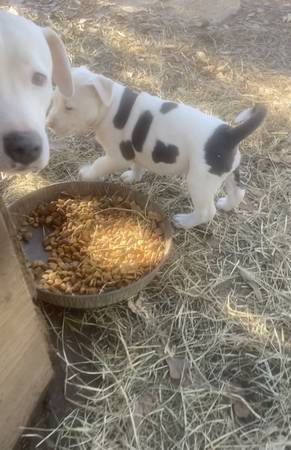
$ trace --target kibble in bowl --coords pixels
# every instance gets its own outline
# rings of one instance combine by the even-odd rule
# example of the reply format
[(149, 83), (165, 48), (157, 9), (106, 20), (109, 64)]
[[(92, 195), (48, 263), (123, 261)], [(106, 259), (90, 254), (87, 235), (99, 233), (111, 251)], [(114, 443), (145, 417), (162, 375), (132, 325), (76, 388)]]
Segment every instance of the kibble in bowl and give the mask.
[(76, 182), (53, 185), (36, 191), (15, 202), (10, 208), (21, 241), (36, 283), (39, 299), (58, 305), (79, 308), (94, 308), (117, 302), (135, 294), (152, 280), (167, 258), (171, 245), (171, 228), (157, 206), (148, 201), (147, 197), (125, 186), (106, 183), (93, 183)]

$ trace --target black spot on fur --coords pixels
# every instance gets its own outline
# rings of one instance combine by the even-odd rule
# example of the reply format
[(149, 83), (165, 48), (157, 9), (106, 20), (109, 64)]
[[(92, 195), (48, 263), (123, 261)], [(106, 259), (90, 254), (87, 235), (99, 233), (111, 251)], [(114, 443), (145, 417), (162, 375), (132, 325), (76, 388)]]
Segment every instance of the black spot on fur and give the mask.
[(152, 154), (152, 158), (155, 163), (163, 162), (164, 163), (172, 164), (176, 162), (177, 157), (179, 153), (178, 147), (172, 144), (167, 145), (158, 139), (157, 141)]
[(116, 128), (120, 129), (124, 128), (124, 127), (127, 122), (134, 104), (138, 95), (137, 93), (132, 91), (128, 88), (126, 87), (124, 90), (116, 115), (114, 116), (113, 123)]
[(240, 178), (240, 171), (238, 166), (233, 172), (234, 180), (237, 186), (240, 186), (241, 185)]
[(132, 160), (135, 158), (135, 154), (131, 141), (122, 141), (120, 144), (120, 149), (123, 157), (127, 160)]
[(178, 105), (176, 103), (172, 102), (164, 102), (161, 107), (160, 110), (161, 113), (165, 114), (178, 107)]
[(219, 176), (231, 170), (234, 159), (236, 152), (236, 144), (234, 139), (230, 132), (231, 128), (228, 124), (222, 124), (217, 128), (207, 141), (204, 149), (205, 153), (205, 158), (206, 162), (210, 167), (209, 172)]
[(150, 111), (144, 111), (140, 116), (137, 121), (133, 130), (132, 137), (132, 143), (133, 147), (137, 152), (141, 152), (143, 148), (144, 143), (148, 134), (151, 124), (153, 120), (153, 116)]

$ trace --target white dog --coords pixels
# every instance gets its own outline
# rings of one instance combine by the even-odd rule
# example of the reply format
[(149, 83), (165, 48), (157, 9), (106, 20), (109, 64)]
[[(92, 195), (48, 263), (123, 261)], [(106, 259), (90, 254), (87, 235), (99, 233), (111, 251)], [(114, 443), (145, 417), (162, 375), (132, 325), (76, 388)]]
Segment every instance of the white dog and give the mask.
[(5, 12), (0, 12), (0, 171), (11, 172), (19, 172), (25, 170), (41, 170), (49, 161), (49, 149), (48, 140), (45, 130), (46, 115), (50, 104), (53, 91), (52, 78), (64, 96), (71, 96), (73, 92), (73, 87), (69, 62), (63, 44), (56, 34), (48, 28), (42, 29), (30, 21), (18, 16)]
[[(86, 132), (93, 129), (96, 133), (96, 138), (102, 145), (106, 154), (95, 161), (92, 165), (83, 167), (80, 171), (81, 178), (85, 180), (95, 180), (108, 174), (129, 168), (122, 176), (123, 181), (130, 182), (140, 179), (146, 169), (160, 175), (186, 175), (189, 190), (195, 209), (193, 213), (174, 215), (173, 222), (177, 227), (188, 228), (209, 222), (215, 216), (216, 206), (227, 211), (237, 207), (244, 197), (244, 190), (240, 189), (239, 173), (240, 155), (237, 145), (262, 123), (267, 111), (263, 105), (258, 105), (241, 113), (236, 120), (241, 123), (234, 128), (217, 118), (206, 114), (187, 105), (166, 101), (144, 92), (139, 94), (103, 76), (92, 73), (86, 67), (74, 68), (72, 73), (75, 90), (74, 96), (68, 100), (57, 89), (54, 95), (52, 106), (48, 119), (48, 124), (57, 134), (66, 135)], [(219, 199), (215, 207), (214, 196), (224, 181), (227, 197)]]

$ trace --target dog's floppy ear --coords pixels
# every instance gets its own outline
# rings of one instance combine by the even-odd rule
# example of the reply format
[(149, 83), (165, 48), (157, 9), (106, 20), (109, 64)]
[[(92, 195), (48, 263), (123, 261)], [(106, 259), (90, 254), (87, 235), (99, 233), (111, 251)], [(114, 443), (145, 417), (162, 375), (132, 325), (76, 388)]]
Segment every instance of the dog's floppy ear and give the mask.
[(71, 97), (74, 91), (72, 78), (71, 73), (71, 68), (64, 44), (56, 33), (52, 29), (48, 28), (43, 28), (43, 33), (49, 46), (52, 58), (53, 66), (53, 80), (56, 84), (62, 94), (66, 97)]
[(97, 75), (92, 79), (92, 83), (95, 89), (103, 104), (108, 107), (111, 104), (113, 96), (113, 85), (114, 85), (113, 81), (107, 78), (102, 75)]

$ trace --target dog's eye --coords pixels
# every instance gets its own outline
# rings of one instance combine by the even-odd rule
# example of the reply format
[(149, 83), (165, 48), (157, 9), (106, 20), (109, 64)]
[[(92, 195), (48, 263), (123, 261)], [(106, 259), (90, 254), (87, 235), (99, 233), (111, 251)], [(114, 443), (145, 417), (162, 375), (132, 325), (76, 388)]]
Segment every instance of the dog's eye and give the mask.
[(46, 82), (47, 78), (44, 74), (37, 72), (35, 72), (32, 77), (32, 83), (37, 86), (43, 86)]
[(75, 109), (72, 107), (72, 106), (66, 105), (65, 108), (66, 111), (71, 111)]

